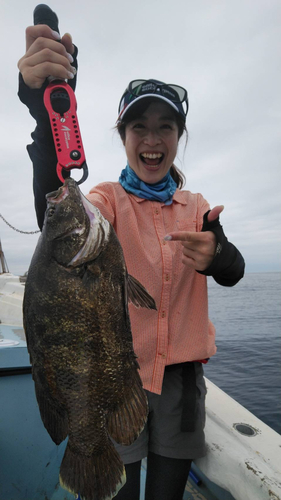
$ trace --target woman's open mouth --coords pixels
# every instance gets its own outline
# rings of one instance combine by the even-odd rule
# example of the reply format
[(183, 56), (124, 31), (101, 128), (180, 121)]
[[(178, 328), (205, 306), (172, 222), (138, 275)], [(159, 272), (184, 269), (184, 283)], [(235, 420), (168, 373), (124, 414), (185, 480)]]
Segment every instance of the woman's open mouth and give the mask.
[(149, 166), (158, 166), (162, 161), (164, 157), (164, 154), (162, 153), (141, 153), (139, 156), (142, 162)]

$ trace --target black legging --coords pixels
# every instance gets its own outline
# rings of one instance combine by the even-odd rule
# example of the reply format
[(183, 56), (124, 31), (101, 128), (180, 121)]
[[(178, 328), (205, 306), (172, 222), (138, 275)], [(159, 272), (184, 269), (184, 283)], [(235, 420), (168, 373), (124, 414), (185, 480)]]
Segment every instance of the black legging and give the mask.
[[(192, 460), (186, 459), (174, 459), (161, 456), (153, 453), (149, 453), (147, 459), (147, 470), (146, 481), (145, 500), (182, 500), (186, 483), (191, 466)], [(127, 478), (126, 483), (115, 498), (115, 500), (139, 500), (140, 492), (140, 479), (141, 461), (139, 461), (125, 466)]]

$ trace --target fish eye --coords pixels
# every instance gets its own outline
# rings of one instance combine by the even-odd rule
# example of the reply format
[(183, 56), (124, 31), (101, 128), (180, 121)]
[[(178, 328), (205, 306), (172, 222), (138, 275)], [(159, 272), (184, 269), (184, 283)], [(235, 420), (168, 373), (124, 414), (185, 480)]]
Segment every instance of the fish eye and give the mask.
[(50, 206), (52, 207), (49, 207), (47, 212), (48, 218), (52, 217), (54, 215), (55, 211), (55, 207), (54, 206)]

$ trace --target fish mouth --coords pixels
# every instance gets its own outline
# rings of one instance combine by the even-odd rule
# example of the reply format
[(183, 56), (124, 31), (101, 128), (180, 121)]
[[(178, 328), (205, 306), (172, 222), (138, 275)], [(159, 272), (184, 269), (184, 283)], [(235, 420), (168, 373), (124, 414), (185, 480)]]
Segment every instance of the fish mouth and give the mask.
[(68, 183), (65, 183), (64, 185), (60, 187), (57, 191), (54, 191), (50, 193), (46, 194), (46, 199), (48, 203), (58, 204), (60, 203), (70, 194), (69, 191)]
[[(67, 179), (63, 185), (56, 191), (46, 194), (46, 198), (48, 205), (48, 212), (54, 210), (54, 205), (57, 205), (61, 203), (70, 195), (69, 184), (73, 184), (73, 188), (77, 188), (75, 181), (71, 179)], [(75, 234), (79, 236), (83, 235), (85, 233), (85, 229), (83, 226), (79, 226), (74, 228), (75, 229), (68, 230), (53, 239), (58, 241), (66, 238)]]

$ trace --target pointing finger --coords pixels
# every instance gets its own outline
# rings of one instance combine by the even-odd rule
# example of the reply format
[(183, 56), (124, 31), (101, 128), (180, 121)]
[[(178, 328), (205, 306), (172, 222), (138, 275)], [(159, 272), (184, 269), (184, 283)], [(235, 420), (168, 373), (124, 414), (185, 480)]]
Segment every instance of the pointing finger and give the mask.
[(164, 239), (164, 240), (169, 241), (193, 241), (194, 239), (194, 235), (198, 235), (198, 233), (193, 233), (185, 231), (179, 231), (177, 232), (172, 232), (165, 236)]

